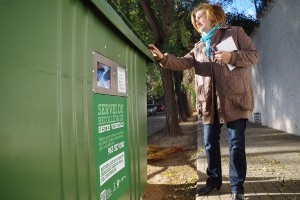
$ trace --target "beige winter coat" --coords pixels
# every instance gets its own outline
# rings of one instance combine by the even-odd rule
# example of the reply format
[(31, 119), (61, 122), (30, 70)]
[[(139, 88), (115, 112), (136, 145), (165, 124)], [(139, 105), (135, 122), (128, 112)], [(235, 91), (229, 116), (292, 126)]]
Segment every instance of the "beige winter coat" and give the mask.
[[(193, 49), (186, 56), (179, 58), (166, 53), (160, 63), (162, 67), (173, 70), (181, 70), (195, 68), (195, 75), (197, 103), (197, 112), (202, 118), (204, 124), (212, 124), (214, 119), (215, 107), (213, 102), (215, 97), (217, 98), (217, 107), (220, 123), (228, 122), (240, 119), (247, 119), (254, 106), (253, 94), (249, 68), (258, 62), (258, 53), (251, 41), (251, 39), (244, 31), (241, 27), (229, 26), (224, 26), (219, 29), (216, 29), (211, 40), (211, 46), (214, 47), (228, 37), (232, 36), (238, 50), (231, 53), (232, 57), (230, 63), (237, 67), (231, 71), (230, 71), (227, 65), (221, 64), (214, 59), (214, 52), (211, 51), (211, 56), (210, 60), (206, 55), (205, 50), (205, 43), (201, 42), (196, 43)], [(215, 87), (216, 95), (213, 95), (213, 79), (215, 82)]]

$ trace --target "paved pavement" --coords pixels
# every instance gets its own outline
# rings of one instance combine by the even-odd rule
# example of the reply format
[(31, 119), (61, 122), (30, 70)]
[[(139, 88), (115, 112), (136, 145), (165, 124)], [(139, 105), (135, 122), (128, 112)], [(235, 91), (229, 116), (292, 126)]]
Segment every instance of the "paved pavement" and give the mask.
[[(256, 124), (248, 123), (246, 131), (246, 136), (247, 170), (247, 178), (245, 184), (245, 195), (246, 199), (255, 200), (287, 200), (300, 200), (300, 136), (297, 136)], [(226, 126), (223, 126), (221, 137), (222, 171), (223, 169), (223, 184), (220, 191), (215, 191), (208, 196), (202, 197), (198, 197), (195, 199), (224, 200), (231, 199), (228, 176), (229, 167), (228, 164), (228, 145), (226, 139)], [(199, 122), (198, 127), (198, 141), (197, 164), (198, 180), (197, 187), (199, 188), (204, 185), (207, 177), (206, 174), (206, 169), (207, 165), (204, 151), (203, 142), (202, 126)]]
[(165, 111), (161, 111), (163, 112), (157, 112), (156, 115), (148, 116), (147, 119), (147, 134), (150, 135), (155, 133), (166, 127), (166, 115)]

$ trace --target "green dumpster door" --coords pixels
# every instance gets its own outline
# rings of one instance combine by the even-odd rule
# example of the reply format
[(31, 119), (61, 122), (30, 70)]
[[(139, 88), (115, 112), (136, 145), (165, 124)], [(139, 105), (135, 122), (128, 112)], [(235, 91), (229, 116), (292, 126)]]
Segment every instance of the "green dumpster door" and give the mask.
[(95, 161), (97, 192), (97, 199), (118, 199), (125, 191), (129, 190), (130, 182), (130, 175), (128, 145), (127, 113), (127, 97), (105, 95), (99, 94), (93, 94), (93, 101), (94, 123), (94, 139)]

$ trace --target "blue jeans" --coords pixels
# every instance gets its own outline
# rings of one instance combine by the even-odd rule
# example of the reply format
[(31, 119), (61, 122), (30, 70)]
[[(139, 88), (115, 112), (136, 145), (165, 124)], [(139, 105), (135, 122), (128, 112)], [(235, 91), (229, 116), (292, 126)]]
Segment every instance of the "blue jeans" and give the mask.
[[(244, 194), (244, 189), (243, 184), (245, 180), (246, 176), (246, 168), (247, 170), (245, 147), (245, 139), (246, 119), (240, 119), (235, 121), (229, 122), (227, 124), (227, 141), (229, 145), (229, 159), (230, 163), (229, 172), (230, 185), (232, 193), (239, 193)], [(219, 123), (216, 119), (214, 124), (210, 124), (204, 125), (204, 142), (207, 160), (208, 165), (207, 170), (208, 179), (206, 184), (213, 186), (221, 186), (222, 184), (221, 154), (220, 153), (220, 136), (222, 124)]]

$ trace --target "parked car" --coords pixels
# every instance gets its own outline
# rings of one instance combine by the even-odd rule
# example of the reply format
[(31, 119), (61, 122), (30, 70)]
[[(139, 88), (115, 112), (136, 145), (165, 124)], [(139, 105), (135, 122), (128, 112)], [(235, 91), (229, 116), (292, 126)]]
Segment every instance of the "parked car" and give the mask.
[(156, 107), (157, 107), (157, 111), (165, 111), (165, 106), (162, 104), (157, 104)]
[(147, 104), (147, 116), (156, 114), (157, 108), (155, 105), (151, 104)]

